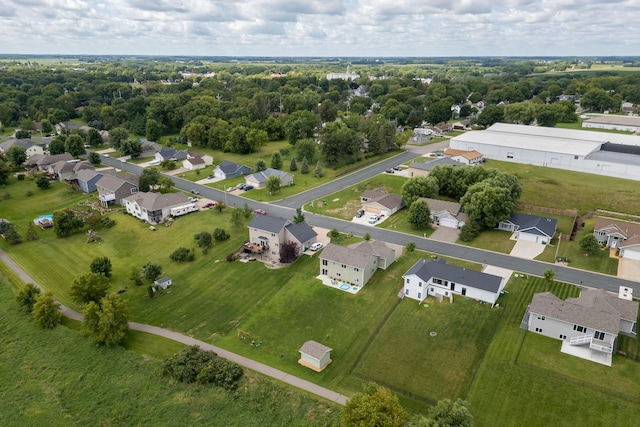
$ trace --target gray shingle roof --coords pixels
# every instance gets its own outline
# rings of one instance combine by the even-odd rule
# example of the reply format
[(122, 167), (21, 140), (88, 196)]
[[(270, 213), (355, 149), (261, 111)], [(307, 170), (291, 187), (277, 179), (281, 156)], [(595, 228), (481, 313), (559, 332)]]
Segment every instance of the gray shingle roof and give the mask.
[(332, 351), (332, 349), (322, 344), (312, 340), (305, 342), (298, 352), (303, 353), (315, 359), (320, 360), (328, 352)]
[(150, 211), (156, 211), (165, 208), (177, 206), (190, 203), (187, 196), (183, 193), (167, 193), (167, 194), (148, 192), (139, 192), (125, 198), (125, 200), (134, 201), (142, 207)]
[[(247, 166), (228, 161), (222, 161), (217, 167), (226, 175), (234, 174), (236, 173), (240, 173), (244, 174), (249, 173), (251, 169)], [(241, 171), (244, 167), (245, 171)]]
[(464, 164), (453, 159), (449, 157), (441, 157), (434, 160), (423, 162), (413, 161), (409, 166), (409, 168), (413, 168), (427, 171), (431, 171), (435, 166), (444, 165), (451, 165), (455, 167), (458, 166), (464, 166)]
[(445, 210), (449, 212), (454, 216), (458, 215), (461, 210), (461, 206), (459, 203), (447, 201), (428, 198), (423, 198), (421, 197), (416, 200), (419, 201), (424, 201), (428, 205), (431, 212), (439, 212)]
[(392, 194), (388, 194), (376, 199), (371, 199), (364, 204), (377, 203), (389, 209), (398, 208), (402, 205), (403, 200), (400, 195)]
[(76, 178), (78, 181), (87, 182), (94, 178), (97, 175), (103, 176), (103, 173), (95, 170), (89, 169), (82, 169), (76, 174)]
[(120, 175), (116, 176), (114, 175), (106, 174), (95, 184), (101, 187), (113, 192), (117, 191), (120, 187), (126, 183), (129, 183), (136, 186), (138, 185), (130, 181), (134, 178), (125, 179), (125, 175)]
[(638, 302), (621, 299), (601, 289), (584, 289), (578, 298), (568, 298), (564, 301), (549, 292), (538, 293), (533, 296), (530, 308), (530, 312), (582, 326), (616, 335), (620, 332), (620, 319), (636, 321), (638, 314)]
[(281, 218), (274, 217), (267, 215), (255, 215), (251, 222), (249, 223), (249, 227), (270, 232), (271, 233), (279, 234), (289, 221)]
[(293, 223), (287, 225), (286, 228), (299, 242), (304, 243), (317, 236), (317, 233), (305, 222), (297, 224)]
[(268, 168), (263, 171), (255, 173), (251, 175), (257, 182), (263, 182), (267, 181), (268, 177), (273, 176), (273, 175), (278, 176), (282, 179), (288, 176), (292, 176), (289, 173), (275, 169)]
[(536, 232), (536, 229), (548, 236), (553, 237), (555, 233), (557, 225), (557, 219), (543, 217), (535, 215), (519, 213), (512, 213), (508, 221), (518, 225), (518, 231), (522, 232), (524, 231), (533, 234), (541, 234)]
[(345, 247), (329, 243), (322, 251), (320, 258), (358, 268), (365, 268), (368, 264), (372, 256), (376, 256), (386, 258), (389, 254), (391, 250), (382, 242), (369, 242), (365, 241)]
[(415, 274), (426, 282), (432, 278), (436, 278), (450, 281), (459, 284), (495, 293), (499, 291), (502, 281), (501, 277), (477, 271), (450, 265), (443, 259), (432, 260), (420, 259), (403, 275), (403, 277)]

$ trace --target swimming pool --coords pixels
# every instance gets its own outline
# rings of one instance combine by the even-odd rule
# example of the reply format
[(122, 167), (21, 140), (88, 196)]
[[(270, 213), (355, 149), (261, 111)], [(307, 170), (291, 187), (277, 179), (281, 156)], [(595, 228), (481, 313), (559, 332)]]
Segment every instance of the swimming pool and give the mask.
[(39, 225), (40, 222), (44, 220), (52, 221), (53, 219), (53, 214), (44, 214), (46, 215), (42, 215), (34, 219), (33, 222), (37, 225)]
[(350, 287), (350, 285), (346, 283), (342, 283), (339, 288), (342, 290), (348, 290)]

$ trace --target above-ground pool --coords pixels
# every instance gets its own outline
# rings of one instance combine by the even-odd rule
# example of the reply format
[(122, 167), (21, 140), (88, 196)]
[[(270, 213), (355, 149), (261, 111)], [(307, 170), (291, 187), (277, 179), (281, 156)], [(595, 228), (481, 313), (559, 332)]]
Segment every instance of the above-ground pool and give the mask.
[(37, 226), (41, 221), (45, 220), (52, 221), (53, 219), (53, 215), (51, 214), (45, 214), (47, 215), (42, 215), (34, 219), (34, 222)]

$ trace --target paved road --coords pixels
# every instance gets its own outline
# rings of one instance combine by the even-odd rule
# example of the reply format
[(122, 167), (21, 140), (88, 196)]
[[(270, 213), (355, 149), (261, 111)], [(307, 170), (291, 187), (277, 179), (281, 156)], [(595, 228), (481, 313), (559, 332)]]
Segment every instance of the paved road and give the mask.
[[(132, 322), (129, 322), (130, 329), (156, 335), (182, 343), (186, 345), (196, 345), (206, 350), (212, 351), (224, 358), (247, 368), (268, 376), (326, 399), (342, 405), (346, 404), (348, 397), (326, 388), (317, 385), (301, 378), (293, 376), (282, 371), (221, 348), (179, 333), (165, 329), (149, 325)], [(0, 250), (0, 261), (4, 262), (24, 283), (32, 283), (42, 289), (44, 289), (16, 263), (10, 258), (6, 252)], [(74, 320), (81, 321), (83, 315), (61, 304), (60, 310), (63, 315)]]

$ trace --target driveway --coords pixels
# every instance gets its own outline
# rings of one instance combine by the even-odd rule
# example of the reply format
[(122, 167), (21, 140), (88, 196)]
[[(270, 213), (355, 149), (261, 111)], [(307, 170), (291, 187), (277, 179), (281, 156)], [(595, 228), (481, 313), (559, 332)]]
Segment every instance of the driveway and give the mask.
[(454, 228), (438, 226), (435, 231), (430, 237), (431, 239), (443, 242), (454, 243), (458, 240), (460, 230)]
[(640, 278), (640, 260), (635, 260), (623, 258), (619, 258), (619, 260), (617, 276), (621, 278), (636, 281)]
[(510, 253), (511, 256), (522, 258), (530, 259), (534, 259), (543, 252), (546, 246), (539, 243), (517, 240), (515, 245)]

